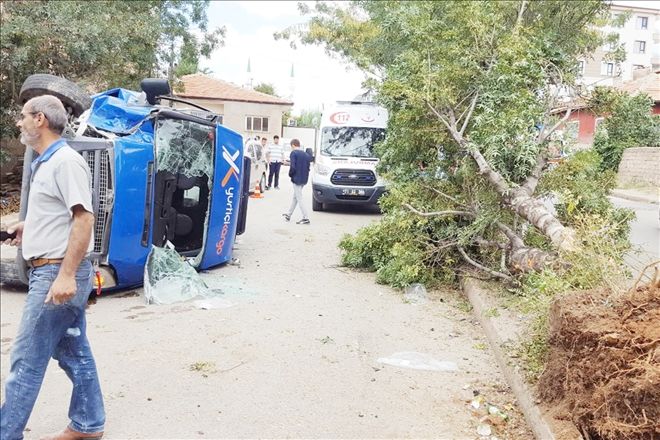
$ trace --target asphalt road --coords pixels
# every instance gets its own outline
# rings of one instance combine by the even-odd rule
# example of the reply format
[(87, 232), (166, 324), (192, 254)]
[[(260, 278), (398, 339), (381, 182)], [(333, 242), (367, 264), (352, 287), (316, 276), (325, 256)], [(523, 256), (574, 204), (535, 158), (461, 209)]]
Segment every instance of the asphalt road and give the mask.
[[(424, 303), (407, 302), (401, 292), (376, 283), (374, 274), (348, 270), (338, 265), (340, 256), (337, 244), (343, 235), (378, 220), (380, 215), (362, 210), (311, 213), (311, 225), (297, 225), (298, 211), (286, 223), (281, 215), (291, 202), (292, 187), (283, 174), (282, 190), (266, 192), (265, 198), (249, 200), (248, 227), (234, 253), (241, 264), (221, 267), (200, 274), (207, 283), (222, 290), (230, 308), (202, 310), (189, 302), (164, 306), (146, 305), (140, 291), (103, 296), (88, 311), (88, 334), (98, 364), (107, 413), (106, 439), (195, 438), (412, 438), (475, 439), (479, 420), (469, 402), (476, 391), (512, 416), (499, 439), (528, 439), (530, 435), (516, 410), (514, 400), (487, 345), (483, 332), (459, 295), (451, 291), (432, 291)], [(64, 373), (52, 361), (25, 437), (31, 439), (66, 426), (70, 385)], [(0, 375), (4, 383), (9, 367), (9, 351), (19, 323), (25, 292), (2, 289), (0, 315), (1, 326)], [(412, 351), (457, 364), (458, 371), (424, 371), (387, 365), (378, 359)], [(312, 190), (307, 186), (305, 196), (309, 204)]]
[(636, 218), (631, 223), (630, 241), (635, 249), (627, 255), (626, 260), (635, 275), (647, 265), (655, 261), (660, 260), (660, 224), (659, 215), (660, 205), (631, 201), (615, 197), (609, 197), (614, 206), (631, 209), (635, 212)]

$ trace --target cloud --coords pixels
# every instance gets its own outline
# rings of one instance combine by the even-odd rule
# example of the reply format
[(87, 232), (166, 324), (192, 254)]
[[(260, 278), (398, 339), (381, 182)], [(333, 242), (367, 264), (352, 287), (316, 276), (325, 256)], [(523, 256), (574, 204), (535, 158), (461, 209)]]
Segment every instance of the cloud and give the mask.
[[(243, 10), (247, 13), (258, 17), (271, 19), (276, 18), (288, 17), (298, 15), (298, 10), (297, 6), (298, 2), (294, 1), (240, 1), (238, 3)], [(306, 3), (314, 3), (312, 2), (303, 2)]]

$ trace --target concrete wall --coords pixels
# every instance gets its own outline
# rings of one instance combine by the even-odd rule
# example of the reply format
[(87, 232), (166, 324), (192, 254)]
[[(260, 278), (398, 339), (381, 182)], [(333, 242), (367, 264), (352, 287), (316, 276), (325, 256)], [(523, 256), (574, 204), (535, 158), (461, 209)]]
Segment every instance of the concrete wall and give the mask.
[(619, 167), (618, 176), (618, 180), (620, 184), (648, 184), (654, 186), (660, 187), (660, 148), (639, 147), (637, 148), (629, 148), (625, 150)]

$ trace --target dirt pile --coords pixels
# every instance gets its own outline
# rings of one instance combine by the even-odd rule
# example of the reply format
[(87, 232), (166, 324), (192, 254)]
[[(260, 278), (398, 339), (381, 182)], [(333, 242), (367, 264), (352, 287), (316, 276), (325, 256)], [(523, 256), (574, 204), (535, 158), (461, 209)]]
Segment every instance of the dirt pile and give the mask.
[(555, 302), (550, 314), (550, 353), (546, 369), (540, 378), (538, 390), (541, 398), (546, 402), (563, 406), (585, 438), (593, 440), (650, 439), (660, 438), (660, 281), (657, 270), (653, 283), (642, 287), (637, 287), (618, 297), (607, 291), (591, 291), (568, 296)]

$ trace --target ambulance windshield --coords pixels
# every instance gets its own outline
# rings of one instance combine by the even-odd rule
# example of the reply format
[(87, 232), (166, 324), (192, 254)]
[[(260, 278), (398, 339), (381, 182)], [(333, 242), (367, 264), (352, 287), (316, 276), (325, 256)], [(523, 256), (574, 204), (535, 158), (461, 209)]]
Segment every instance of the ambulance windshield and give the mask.
[(385, 136), (385, 128), (361, 127), (326, 127), (322, 129), (321, 138), (321, 154), (327, 156), (358, 157), (368, 158), (375, 157), (373, 149), (375, 144), (382, 141)]

